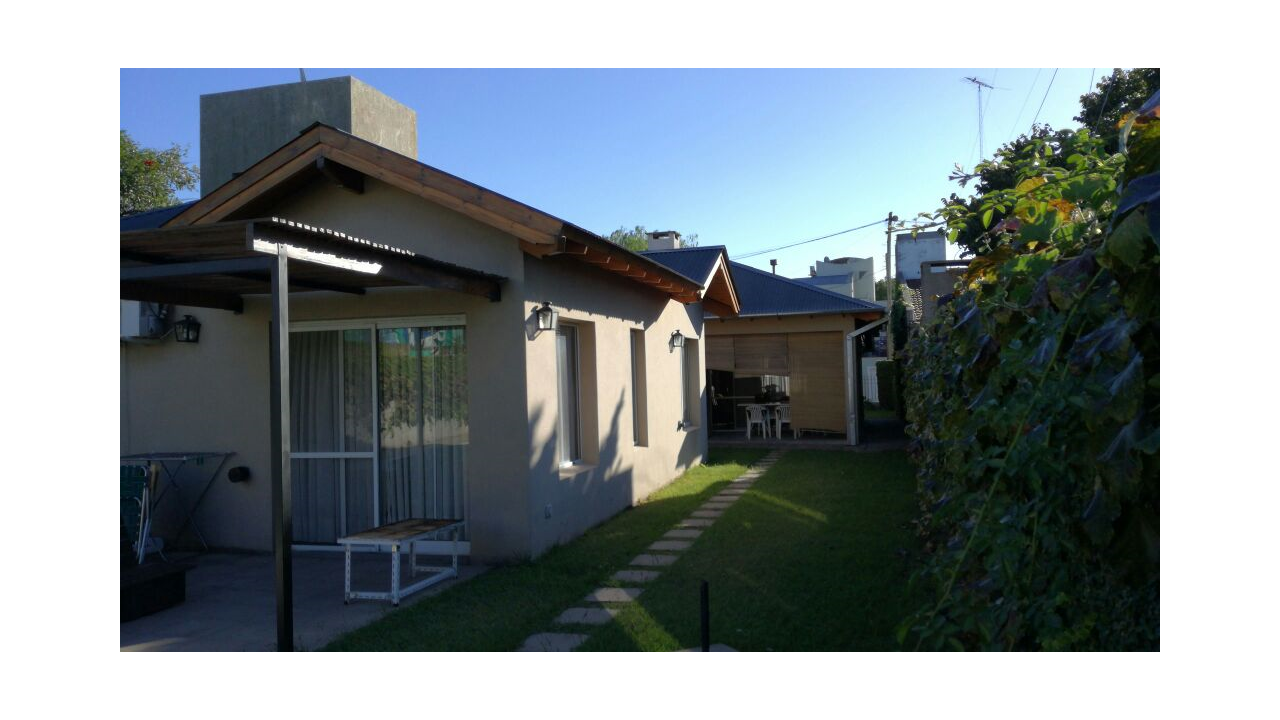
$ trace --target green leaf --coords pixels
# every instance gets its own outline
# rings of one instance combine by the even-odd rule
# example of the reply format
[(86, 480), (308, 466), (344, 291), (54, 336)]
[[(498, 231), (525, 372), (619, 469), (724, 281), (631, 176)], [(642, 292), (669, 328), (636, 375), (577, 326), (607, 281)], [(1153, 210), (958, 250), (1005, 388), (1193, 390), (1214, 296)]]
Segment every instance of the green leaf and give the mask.
[(993, 208), (987, 208), (983, 213), (982, 217), (982, 221), (984, 229), (990, 228), (993, 214)]
[(1117, 259), (1131, 269), (1135, 269), (1141, 264), (1150, 235), (1149, 230), (1144, 214), (1140, 211), (1135, 211), (1125, 218), (1109, 235), (1103, 246), (1103, 254)]

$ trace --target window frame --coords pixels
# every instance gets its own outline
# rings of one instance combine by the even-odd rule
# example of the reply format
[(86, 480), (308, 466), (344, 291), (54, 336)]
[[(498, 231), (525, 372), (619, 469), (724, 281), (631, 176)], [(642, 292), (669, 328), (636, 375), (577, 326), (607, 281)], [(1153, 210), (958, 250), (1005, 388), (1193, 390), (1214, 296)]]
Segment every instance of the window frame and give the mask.
[[(580, 347), (582, 330), (576, 323), (566, 322), (561, 319), (556, 330), (556, 347), (557, 411), (556, 425), (557, 445), (557, 469), (569, 468), (583, 464), (582, 421), (582, 404), (581, 400), (582, 378), (581, 353)], [(572, 377), (573, 389), (572, 398), (574, 405), (572, 442), (565, 445), (574, 457), (564, 459), (560, 441), (563, 431), (564, 408), (561, 404), (565, 396), (561, 383), (562, 379), (561, 366), (560, 339), (561, 333), (566, 330), (571, 331), (572, 341), (568, 348), (572, 361)]]

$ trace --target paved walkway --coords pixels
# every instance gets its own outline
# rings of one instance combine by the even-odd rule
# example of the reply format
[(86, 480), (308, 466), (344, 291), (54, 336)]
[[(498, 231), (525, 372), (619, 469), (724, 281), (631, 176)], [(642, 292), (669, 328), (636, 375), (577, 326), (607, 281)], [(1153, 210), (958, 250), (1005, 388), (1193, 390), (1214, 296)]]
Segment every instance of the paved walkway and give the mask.
[[(611, 622), (626, 604), (635, 601), (644, 592), (641, 586), (660, 577), (662, 570), (678, 561), (681, 553), (690, 548), (707, 528), (712, 526), (725, 510), (744, 495), (758, 477), (768, 470), (782, 454), (783, 450), (773, 450), (696, 510), (633, 559), (628, 568), (618, 570), (611, 578), (628, 585), (624, 587), (601, 587), (588, 594), (579, 605), (565, 610), (553, 620), (554, 629), (532, 635), (525, 640), (519, 651), (571, 651), (586, 641), (594, 628)], [(731, 649), (724, 646), (712, 646), (713, 651)]]

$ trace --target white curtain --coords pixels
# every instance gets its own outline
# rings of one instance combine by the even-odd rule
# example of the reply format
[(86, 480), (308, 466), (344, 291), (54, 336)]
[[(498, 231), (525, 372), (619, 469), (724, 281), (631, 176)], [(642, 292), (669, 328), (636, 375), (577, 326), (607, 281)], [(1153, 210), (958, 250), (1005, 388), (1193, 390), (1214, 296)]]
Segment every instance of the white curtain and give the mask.
[(378, 335), (380, 444), (379, 482), (382, 523), (413, 517), (465, 519), (466, 448), (469, 441), (468, 397), (465, 331), (463, 327), (380, 328)]
[(296, 332), (290, 335), (290, 389), (291, 451), (295, 453), (323, 453), (339, 455), (331, 458), (293, 458), (291, 463), (293, 498), (293, 540), (300, 543), (333, 543), (339, 535), (360, 531), (373, 526), (372, 459), (341, 457), (348, 453), (373, 451), (371, 333), (367, 330), (342, 331)]

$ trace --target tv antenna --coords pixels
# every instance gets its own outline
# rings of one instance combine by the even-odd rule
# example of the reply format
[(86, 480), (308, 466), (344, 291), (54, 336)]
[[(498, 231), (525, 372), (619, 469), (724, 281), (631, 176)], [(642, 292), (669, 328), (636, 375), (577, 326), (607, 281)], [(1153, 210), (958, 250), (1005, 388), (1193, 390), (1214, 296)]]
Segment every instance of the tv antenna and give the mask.
[(979, 158), (984, 157), (984, 106), (982, 96), (982, 92), (985, 87), (987, 90), (1002, 89), (991, 85), (975, 76), (963, 77), (963, 80), (975, 86), (977, 92), (978, 114), (978, 144)]

